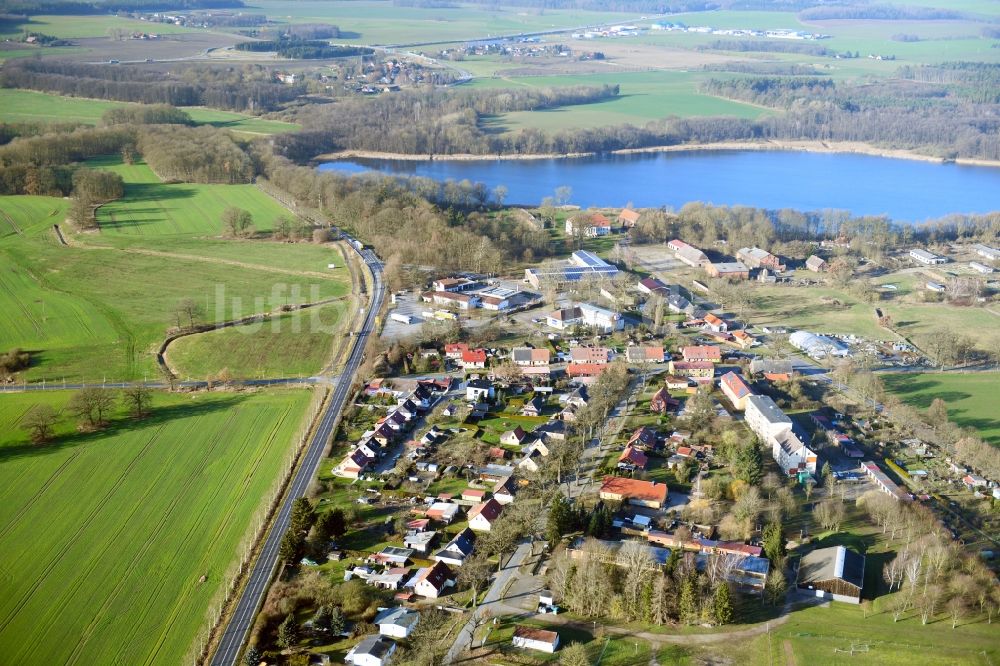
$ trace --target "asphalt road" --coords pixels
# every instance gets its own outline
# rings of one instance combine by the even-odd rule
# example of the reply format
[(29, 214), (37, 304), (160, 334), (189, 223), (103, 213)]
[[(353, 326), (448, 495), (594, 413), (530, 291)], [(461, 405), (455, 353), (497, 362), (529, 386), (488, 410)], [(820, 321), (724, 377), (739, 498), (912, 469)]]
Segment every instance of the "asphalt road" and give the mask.
[(326, 410), (320, 418), (319, 426), (310, 442), (302, 463), (296, 471), (290, 488), (266, 537), (260, 555), (252, 565), (249, 577), (210, 663), (214, 666), (235, 666), (254, 622), (258, 610), (261, 605), (278, 562), (278, 553), (281, 540), (289, 524), (292, 505), (295, 499), (304, 496), (317, 471), (324, 450), (332, 434), (335, 421), (349, 396), (354, 376), (361, 363), (365, 345), (370, 334), (374, 333), (374, 323), (384, 297), (381, 263), (371, 250), (363, 250), (359, 253), (374, 276), (374, 286), (363, 328), (353, 336), (353, 348)]

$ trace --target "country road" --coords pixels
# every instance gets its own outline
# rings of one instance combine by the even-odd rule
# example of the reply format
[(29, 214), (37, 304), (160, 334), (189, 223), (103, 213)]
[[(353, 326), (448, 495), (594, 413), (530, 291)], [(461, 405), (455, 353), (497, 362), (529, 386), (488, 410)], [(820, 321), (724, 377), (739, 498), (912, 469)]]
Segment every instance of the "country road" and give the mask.
[(374, 333), (374, 324), (384, 297), (381, 263), (371, 250), (361, 250), (360, 254), (374, 278), (371, 301), (361, 330), (355, 332), (352, 350), (326, 410), (320, 417), (318, 426), (309, 444), (301, 464), (294, 473), (290, 488), (265, 539), (260, 555), (253, 563), (247, 580), (210, 663), (214, 666), (235, 666), (238, 660), (277, 565), (280, 542), (289, 524), (292, 505), (295, 499), (304, 496), (317, 471), (324, 450), (332, 434), (335, 422), (349, 396), (355, 373), (361, 363), (368, 336)]

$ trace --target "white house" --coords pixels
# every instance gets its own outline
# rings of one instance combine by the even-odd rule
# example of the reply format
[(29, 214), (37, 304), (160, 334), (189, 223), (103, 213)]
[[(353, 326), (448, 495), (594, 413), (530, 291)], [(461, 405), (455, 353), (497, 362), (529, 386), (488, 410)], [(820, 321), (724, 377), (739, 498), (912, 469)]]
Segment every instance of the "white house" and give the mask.
[(559, 637), (556, 632), (522, 625), (515, 627), (512, 643), (515, 647), (536, 650), (548, 653), (554, 653), (559, 645)]
[(387, 609), (378, 614), (373, 622), (378, 626), (380, 635), (396, 638), (407, 638), (419, 622), (420, 616), (418, 612), (405, 608), (397, 607)]
[(973, 249), (977, 255), (993, 261), (1000, 261), (1000, 249), (996, 249), (992, 247), (981, 244), (974, 244)]
[(396, 643), (380, 635), (370, 635), (365, 638), (346, 655), (345, 662), (357, 666), (384, 666), (389, 663), (396, 648)]
[(818, 458), (816, 453), (811, 449), (793, 432), (791, 419), (767, 396), (751, 395), (745, 398), (745, 423), (762, 441), (772, 449), (772, 456), (786, 474), (793, 474), (803, 470), (815, 475)]
[(429, 598), (436, 598), (440, 596), (447, 587), (454, 585), (454, 581), (451, 570), (448, 565), (441, 561), (437, 561), (433, 566), (424, 568), (417, 574), (414, 586), (414, 592), (419, 595)]
[(564, 330), (577, 325), (583, 325), (590, 326), (603, 333), (624, 329), (624, 321), (621, 315), (601, 307), (585, 303), (582, 303), (574, 307), (561, 309), (548, 314), (546, 318), (547, 325), (558, 330)]
[(487, 532), (491, 531), (493, 525), (497, 520), (502, 512), (503, 508), (501, 504), (492, 498), (484, 502), (476, 505), (471, 508), (468, 513), (469, 519), (469, 528), (475, 531), (483, 531)]
[(466, 399), (470, 402), (482, 402), (487, 401), (493, 398), (495, 391), (491, 382), (481, 379), (475, 379), (469, 381), (466, 386)]

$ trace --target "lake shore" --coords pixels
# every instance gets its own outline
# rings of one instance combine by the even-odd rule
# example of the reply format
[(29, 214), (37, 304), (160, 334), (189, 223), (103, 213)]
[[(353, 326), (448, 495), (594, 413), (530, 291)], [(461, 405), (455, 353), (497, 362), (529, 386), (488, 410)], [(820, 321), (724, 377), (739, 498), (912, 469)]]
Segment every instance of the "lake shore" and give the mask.
[[(681, 144), (609, 151), (609, 154), (620, 155), (671, 152), (722, 151), (796, 151), (820, 153), (843, 153), (868, 155), (896, 159), (904, 159), (934, 163), (946, 163), (945, 159), (902, 149), (887, 149), (860, 142), (786, 141), (769, 141)], [(325, 161), (343, 159), (366, 159), (412, 161), (506, 161), (560, 159), (592, 157), (597, 154), (592, 152), (574, 153), (478, 155), (474, 154), (405, 154), (356, 150), (342, 151), (315, 156), (314, 161)], [(1000, 161), (968, 158), (957, 158), (953, 163), (973, 166), (1000, 167)]]

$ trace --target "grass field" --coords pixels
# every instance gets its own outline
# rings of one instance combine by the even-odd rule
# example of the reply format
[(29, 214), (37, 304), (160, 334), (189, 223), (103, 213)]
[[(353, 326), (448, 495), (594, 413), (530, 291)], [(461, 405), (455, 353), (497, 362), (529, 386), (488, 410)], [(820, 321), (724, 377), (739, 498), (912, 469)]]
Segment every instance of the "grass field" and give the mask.
[[(179, 339), (171, 345), (168, 354), (170, 364), (182, 376), (195, 376), (197, 372), (217, 373), (226, 368), (233, 377), (278, 377), (311, 376), (321, 371), (330, 360), (334, 341), (339, 334), (346, 307), (345, 303), (334, 303), (279, 317), (258, 325), (229, 328)], [(288, 333), (302, 331), (292, 337)]]
[(5, 592), (0, 596), (0, 651), (6, 663), (180, 664), (205, 622), (255, 515), (277, 479), (274, 471), (286, 460), (311, 396), (306, 391), (274, 391), (255, 394), (156, 395), (154, 414), (143, 422), (121, 421), (104, 432), (90, 435), (76, 433), (68, 417), (60, 425), (61, 439), (43, 448), (30, 446), (17, 424), (27, 409), (42, 401), (61, 409), (69, 394), (0, 395), (0, 574)]
[(674, 71), (632, 72), (616, 74), (503, 78), (476, 78), (469, 84), (475, 87), (497, 88), (518, 87), (543, 87), (620, 84), (620, 94), (617, 98), (597, 103), (532, 112), (512, 112), (493, 119), (492, 125), (499, 130), (516, 130), (529, 127), (545, 130), (598, 127), (604, 125), (627, 124), (642, 125), (652, 120), (673, 115), (683, 117), (713, 115), (723, 115), (751, 118), (759, 117), (770, 112), (763, 108), (702, 94), (697, 91), (697, 81), (707, 78), (706, 74)]
[(976, 429), (984, 439), (1000, 447), (1000, 412), (997, 408), (997, 394), (1000, 389), (1000, 373), (932, 373), (914, 374), (882, 374), (887, 391), (897, 396), (906, 403), (922, 409), (927, 408), (935, 397), (940, 398), (947, 403), (949, 418), (959, 425)]
[(93, 166), (111, 170), (121, 174), (126, 183), (125, 196), (100, 208), (97, 216), (103, 234), (114, 235), (118, 234), (147, 236), (204, 234), (209, 235), (221, 235), (224, 231), (222, 215), (226, 208), (233, 207), (243, 208), (252, 214), (255, 228), (260, 231), (269, 231), (278, 217), (290, 216), (288, 211), (253, 185), (211, 185), (186, 183), (164, 184), (143, 162), (125, 166), (118, 158), (90, 161)]
[(109, 29), (114, 28), (139, 32), (149, 32), (161, 34), (174, 34), (192, 32), (191, 28), (160, 23), (154, 24), (142, 21), (107, 15), (34, 15), (25, 21), (0, 23), (0, 39), (19, 38), (25, 32), (35, 32), (64, 39), (77, 39), (107, 36)]
[[(2, 88), (0, 92), (0, 122), (26, 122), (33, 121), (56, 122), (73, 122), (93, 125), (98, 124), (103, 113), (111, 108), (126, 107), (128, 103), (56, 95), (27, 90)], [(201, 107), (185, 107), (195, 123), (217, 126), (248, 134), (272, 134), (298, 130), (299, 126), (294, 124)]]
[[(145, 165), (125, 166), (111, 159), (92, 163), (116, 170), (128, 179), (127, 199), (114, 204), (118, 219), (143, 220), (142, 234), (110, 228), (97, 235), (80, 235), (69, 248), (58, 244), (50, 226), (63, 221), (67, 203), (60, 198), (0, 197), (0, 308), (18, 315), (0, 320), (0, 349), (20, 347), (33, 352), (33, 362), (23, 378), (28, 381), (96, 381), (104, 378), (129, 379), (158, 376), (153, 353), (169, 327), (176, 324), (176, 305), (189, 297), (203, 308), (203, 321), (213, 322), (276, 309), (282, 305), (345, 296), (351, 280), (340, 253), (327, 247), (213, 238), (200, 241), (198, 235), (220, 233), (219, 215), (228, 204), (251, 209), (259, 226), (267, 228), (271, 217), (288, 213), (253, 186), (191, 185), (162, 185)], [(329, 332), (295, 331), (291, 326), (283, 328), (270, 344), (273, 354), (267, 367), (278, 368), (284, 361), (283, 352), (297, 372), (313, 365), (311, 359), (329, 354)], [(303, 354), (300, 335), (315, 343), (314, 335), (328, 336), (326, 348)], [(189, 364), (187, 369), (197, 377), (220, 369)], [(326, 270), (331, 261), (342, 268)], [(156, 240), (143, 247), (143, 238)]]

